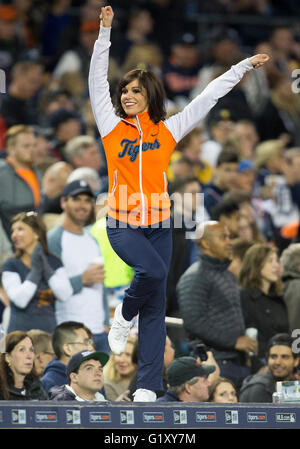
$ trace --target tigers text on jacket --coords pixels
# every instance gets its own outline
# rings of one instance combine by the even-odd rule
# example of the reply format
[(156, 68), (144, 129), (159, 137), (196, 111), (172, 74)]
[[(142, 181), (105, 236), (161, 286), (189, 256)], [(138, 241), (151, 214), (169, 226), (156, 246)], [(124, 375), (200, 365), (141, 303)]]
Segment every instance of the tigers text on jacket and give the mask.
[(191, 103), (180, 112), (163, 121), (156, 124), (150, 120), (148, 112), (144, 112), (136, 116), (137, 125), (131, 118), (122, 119), (116, 115), (111, 101), (107, 76), (109, 60), (110, 34), (111, 28), (100, 27), (99, 36), (95, 44), (90, 66), (89, 79), (89, 88), (91, 103), (94, 115), (102, 140), (106, 155), (109, 179), (108, 213), (112, 218), (138, 226), (143, 225), (148, 226), (167, 219), (170, 215), (170, 201), (167, 191), (167, 171), (171, 155), (178, 142), (194, 128), (198, 125), (220, 98), (227, 94), (241, 79), (245, 73), (253, 68), (250, 60), (246, 59), (235, 65), (225, 73), (211, 82)]

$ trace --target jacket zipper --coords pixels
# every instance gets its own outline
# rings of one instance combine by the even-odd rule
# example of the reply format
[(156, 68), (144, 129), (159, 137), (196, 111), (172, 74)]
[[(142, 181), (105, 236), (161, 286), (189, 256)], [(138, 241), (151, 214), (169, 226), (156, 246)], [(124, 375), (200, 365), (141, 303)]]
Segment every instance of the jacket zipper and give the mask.
[(146, 224), (145, 223), (145, 201), (143, 192), (142, 179), (142, 139), (143, 135), (138, 118), (138, 116), (136, 116), (138, 126), (137, 127), (137, 128), (139, 132), (140, 139), (139, 146), (139, 180), (140, 190), (142, 202), (142, 225)]
[(168, 184), (166, 172), (164, 170), (163, 174), (164, 178), (164, 192), (166, 198), (167, 196), (167, 188)]

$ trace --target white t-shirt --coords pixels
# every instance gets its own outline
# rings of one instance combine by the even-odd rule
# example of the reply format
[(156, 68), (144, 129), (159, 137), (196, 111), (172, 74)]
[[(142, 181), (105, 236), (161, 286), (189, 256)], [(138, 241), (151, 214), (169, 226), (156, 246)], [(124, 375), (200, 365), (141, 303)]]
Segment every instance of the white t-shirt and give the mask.
[[(64, 302), (57, 302), (56, 307), (56, 316), (57, 324), (67, 321), (75, 321), (84, 323), (95, 335), (104, 332), (103, 283), (96, 283), (91, 286), (85, 286), (77, 293), (73, 295)], [(80, 234), (76, 234), (63, 230), (61, 237), (61, 252), (60, 257), (69, 278), (82, 274), (87, 269), (94, 259), (101, 255), (99, 246), (94, 238), (85, 230)]]

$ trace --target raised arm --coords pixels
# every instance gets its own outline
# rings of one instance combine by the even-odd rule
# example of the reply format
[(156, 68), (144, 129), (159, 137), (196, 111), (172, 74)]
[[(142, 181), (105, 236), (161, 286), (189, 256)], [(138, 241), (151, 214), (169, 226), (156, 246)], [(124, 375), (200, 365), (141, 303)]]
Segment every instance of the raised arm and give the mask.
[(165, 123), (176, 141), (177, 143), (194, 128), (200, 123), (205, 117), (217, 102), (221, 98), (231, 91), (236, 84), (240, 81), (246, 72), (254, 68), (261, 67), (269, 58), (269, 56), (265, 54), (259, 54), (250, 58), (246, 58), (237, 64), (232, 66), (231, 69), (226, 72), (209, 83), (203, 91), (188, 105), (180, 112), (166, 120)]
[(117, 124), (120, 120), (120, 118), (116, 116), (111, 99), (109, 85), (107, 78), (107, 75), (109, 63), (109, 48), (111, 44), (110, 40), (111, 26), (114, 14), (111, 7), (109, 6), (101, 8), (100, 21), (100, 29), (98, 38), (95, 43), (90, 65), (88, 84), (89, 82), (89, 91), (91, 104), (95, 120), (99, 130), (101, 137), (105, 137)]

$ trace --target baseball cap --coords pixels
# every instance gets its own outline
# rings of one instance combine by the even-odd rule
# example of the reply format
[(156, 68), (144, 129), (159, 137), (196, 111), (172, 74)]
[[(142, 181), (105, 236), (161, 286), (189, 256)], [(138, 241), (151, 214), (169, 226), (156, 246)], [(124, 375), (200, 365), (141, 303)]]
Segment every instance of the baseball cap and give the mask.
[(94, 195), (89, 185), (86, 181), (81, 179), (82, 180), (76, 180), (66, 184), (62, 193), (62, 197), (73, 196), (75, 196), (83, 193), (88, 195), (92, 197), (94, 197)]
[(254, 170), (254, 165), (252, 161), (247, 159), (243, 159), (239, 162), (238, 171), (240, 173), (242, 173), (246, 171), (247, 170)]
[(82, 363), (86, 361), (91, 359), (94, 360), (98, 360), (101, 364), (103, 368), (107, 362), (109, 358), (109, 357), (106, 353), (98, 352), (93, 352), (88, 350), (84, 350), (73, 355), (68, 364), (66, 370), (67, 377), (69, 378), (70, 374), (78, 369)]
[(166, 371), (167, 379), (168, 384), (172, 387), (181, 385), (195, 377), (209, 377), (207, 376), (216, 370), (215, 365), (206, 365), (200, 364), (194, 357), (186, 356), (175, 358), (169, 366)]

